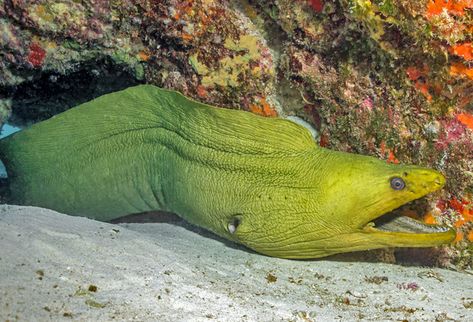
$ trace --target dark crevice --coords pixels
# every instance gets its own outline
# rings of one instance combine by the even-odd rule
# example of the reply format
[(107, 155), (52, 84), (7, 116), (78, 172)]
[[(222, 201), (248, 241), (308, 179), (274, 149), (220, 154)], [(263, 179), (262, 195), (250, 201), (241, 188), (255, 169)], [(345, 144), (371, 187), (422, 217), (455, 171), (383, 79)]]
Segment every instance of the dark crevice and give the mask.
[(108, 57), (100, 60), (83, 63), (79, 66), (76, 71), (64, 75), (52, 72), (45, 72), (34, 78), (28, 81), (16, 86), (0, 88), (0, 97), (12, 98), (12, 114), (8, 122), (11, 124), (21, 126), (29, 125), (49, 118), (70, 108), (91, 100), (104, 94), (121, 90), (139, 83), (131, 73), (124, 71), (124, 67), (113, 63)]

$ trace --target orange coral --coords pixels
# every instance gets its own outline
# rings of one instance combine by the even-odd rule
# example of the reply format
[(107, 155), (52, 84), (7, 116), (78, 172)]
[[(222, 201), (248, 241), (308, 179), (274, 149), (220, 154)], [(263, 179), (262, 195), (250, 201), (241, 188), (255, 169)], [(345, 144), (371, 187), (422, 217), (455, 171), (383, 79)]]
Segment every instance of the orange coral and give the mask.
[(436, 219), (432, 214), (433, 213), (427, 213), (424, 217), (423, 219), (425, 223), (430, 224), (437, 224), (437, 220)]
[(421, 92), (426, 98), (429, 102), (432, 100), (432, 96), (429, 91), (431, 88), (430, 84), (429, 84), (426, 79), (429, 71), (429, 67), (425, 65), (421, 69), (414, 66), (411, 66), (406, 69), (406, 73), (407, 73), (409, 79), (414, 82), (414, 84), (415, 88)]
[(259, 104), (250, 104), (250, 111), (254, 113), (259, 115), (273, 117), (277, 116), (277, 113), (269, 104), (264, 98), (261, 98)]
[(470, 205), (470, 202), (469, 202), (465, 200), (459, 200), (455, 198), (452, 198), (449, 203), (451, 208), (453, 209), (460, 214), (459, 218), (458, 219), (454, 224), (455, 227), (461, 227), (467, 223), (473, 221), (473, 209)]
[(320, 137), (319, 145), (322, 147), (328, 147), (330, 142), (330, 139), (328, 135), (324, 133), (322, 133)]
[(473, 114), (461, 113), (457, 115), (458, 122), (459, 121), (467, 127), (473, 130)]
[(457, 231), (456, 234), (456, 236), (453, 242), (453, 243), (457, 243), (463, 240), (464, 236), (464, 235), (461, 231)]
[(206, 89), (203, 85), (198, 85), (196, 89), (197, 91), (198, 96), (202, 98), (206, 97), (208, 94), (208, 93)]
[(418, 80), (415, 84), (415, 88), (419, 90), (426, 98), (429, 102), (432, 100), (432, 97), (430, 93), (429, 92), (429, 86), (427, 82), (423, 82)]
[(454, 226), (457, 228), (461, 227), (467, 222), (461, 215), (461, 217), (456, 220), (458, 221), (455, 221)]
[(387, 157), (386, 161), (388, 162), (386, 163), (391, 163), (398, 164), (399, 162), (399, 160), (397, 159), (393, 150), (386, 147), (386, 144), (383, 140), (380, 144), (379, 151), (380, 149), (380, 155), (383, 157)]
[(176, 30), (176, 31), (180, 36), (185, 43), (189, 43), (202, 35), (207, 32), (211, 21), (215, 21), (215, 17), (220, 14), (216, 7), (210, 1), (208, 7), (206, 7), (206, 10), (199, 10), (199, 2), (192, 0), (185, 0), (183, 1), (179, 1), (175, 8), (175, 12), (171, 18), (175, 21), (179, 23), (184, 22), (188, 23), (190, 22), (197, 27), (190, 33), (180, 29)]
[(150, 54), (146, 51), (140, 51), (138, 54), (138, 58), (142, 61), (148, 61), (150, 57)]
[(429, 18), (439, 15), (444, 11), (450, 14), (458, 16), (463, 16), (465, 13), (465, 9), (473, 7), (473, 0), (433, 0), (428, 3), (426, 12), (426, 16)]
[(454, 197), (449, 202), (451, 208), (452, 208), (457, 211), (461, 213), (463, 210), (466, 203), (466, 202), (461, 201)]
[(468, 42), (469, 43), (458, 44), (460, 45), (455, 45), (451, 47), (451, 51), (456, 55), (461, 57), (468, 61), (471, 60), (473, 60), (473, 47), (472, 43)]
[[(473, 223), (473, 203), (469, 200), (470, 196), (469, 195), (464, 198), (458, 199), (454, 197), (449, 200), (443, 200), (438, 202), (437, 206), (442, 212), (449, 208), (453, 210), (457, 213), (456, 220), (452, 225), (457, 228), (457, 234), (456, 238), (454, 242), (459, 242), (465, 238), (465, 232), (468, 227), (470, 231), (466, 237), (472, 242), (472, 235), (471, 228), (467, 225)], [(423, 220), (427, 222), (425, 218)]]
[(323, 10), (324, 5), (323, 1), (319, 0), (308, 0), (309, 4), (316, 12), (321, 13)]
[(389, 150), (389, 152), (387, 162), (390, 163), (399, 164), (399, 161), (395, 156), (394, 152), (391, 150)]
[(469, 68), (464, 65), (461, 63), (455, 63), (450, 66), (450, 75), (455, 76), (466, 76), (471, 79), (473, 79), (473, 68)]
[(424, 69), (422, 70), (418, 69), (417, 67), (411, 66), (406, 69), (406, 72), (408, 76), (411, 81), (414, 81), (418, 79), (425, 74), (426, 71)]
[(193, 37), (191, 34), (186, 33), (182, 33), (181, 36), (182, 39), (188, 41), (194, 38)]

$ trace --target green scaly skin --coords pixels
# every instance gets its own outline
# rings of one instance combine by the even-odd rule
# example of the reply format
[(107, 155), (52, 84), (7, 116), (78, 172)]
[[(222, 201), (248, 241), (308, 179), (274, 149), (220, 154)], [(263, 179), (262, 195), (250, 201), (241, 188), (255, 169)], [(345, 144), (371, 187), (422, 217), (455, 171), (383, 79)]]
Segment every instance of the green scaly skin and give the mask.
[[(212, 107), (191, 100), (178, 93), (147, 85), (142, 85), (100, 97), (0, 141), (0, 158), (6, 163), (13, 203), (45, 207), (69, 214), (107, 221), (130, 214), (156, 210), (173, 212), (190, 222), (266, 255), (289, 258), (315, 258), (343, 252), (388, 247), (428, 247), (450, 242), (456, 234), (453, 230), (423, 233), (381, 231), (373, 227), (372, 220), (404, 204), (441, 188), (446, 180), (438, 171), (412, 166), (392, 165), (371, 157), (332, 151), (317, 146), (307, 129), (287, 120), (261, 117), (246, 112)], [(393, 177), (403, 178), (407, 187), (399, 191), (391, 188), (390, 181)]]

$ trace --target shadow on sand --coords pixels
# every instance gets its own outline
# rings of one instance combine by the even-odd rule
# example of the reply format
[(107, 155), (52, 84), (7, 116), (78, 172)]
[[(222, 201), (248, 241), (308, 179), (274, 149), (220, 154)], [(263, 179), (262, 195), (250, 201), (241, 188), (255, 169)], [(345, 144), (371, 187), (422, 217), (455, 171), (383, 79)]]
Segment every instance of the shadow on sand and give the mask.
[[(301, 261), (307, 261), (316, 262), (320, 260), (326, 260), (338, 262), (362, 262), (375, 263), (380, 262), (397, 264), (405, 266), (437, 266), (428, 260), (428, 254), (436, 250), (431, 248), (423, 249), (417, 249), (409, 248), (405, 249), (373, 250), (338, 254), (323, 258), (317, 259), (306, 259)], [(223, 238), (205, 229), (192, 225), (176, 215), (172, 213), (157, 211), (130, 215), (110, 221), (115, 224), (124, 223), (166, 223), (179, 226), (202, 236), (203, 237), (213, 239), (222, 243), (226, 246), (231, 248), (245, 251), (251, 253), (256, 254), (256, 252), (246, 247)]]

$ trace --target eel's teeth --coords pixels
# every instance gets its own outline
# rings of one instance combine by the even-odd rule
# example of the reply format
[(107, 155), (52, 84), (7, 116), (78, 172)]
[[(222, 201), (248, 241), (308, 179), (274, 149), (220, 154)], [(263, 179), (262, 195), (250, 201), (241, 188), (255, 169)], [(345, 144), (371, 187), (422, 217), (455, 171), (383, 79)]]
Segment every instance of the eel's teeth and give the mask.
[(387, 217), (383, 216), (379, 218), (375, 221), (375, 228), (379, 230), (390, 232), (422, 233), (438, 233), (447, 232), (450, 228), (445, 226), (425, 224), (421, 222), (411, 218), (404, 216), (387, 215)]

